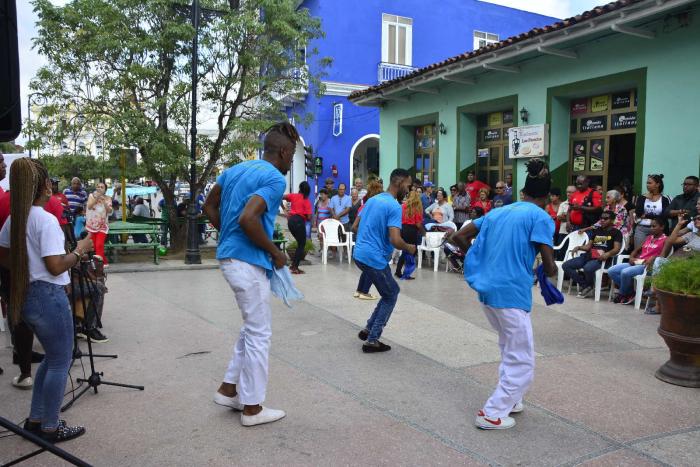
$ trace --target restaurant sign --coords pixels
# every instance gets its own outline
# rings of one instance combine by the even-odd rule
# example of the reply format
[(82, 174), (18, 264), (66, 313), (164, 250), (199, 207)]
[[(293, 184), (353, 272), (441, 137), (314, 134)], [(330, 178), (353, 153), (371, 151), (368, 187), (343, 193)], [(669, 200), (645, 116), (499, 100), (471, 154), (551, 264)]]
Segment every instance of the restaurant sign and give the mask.
[(599, 116), (595, 117), (581, 118), (580, 121), (580, 133), (587, 133), (603, 131), (607, 130), (607, 116)]
[(637, 112), (626, 112), (612, 115), (611, 120), (611, 129), (613, 130), (633, 128), (636, 128), (637, 122)]
[(548, 145), (549, 141), (548, 134), (549, 129), (547, 124), (540, 124), (511, 128), (508, 131), (510, 154), (510, 158), (542, 157), (548, 155)]

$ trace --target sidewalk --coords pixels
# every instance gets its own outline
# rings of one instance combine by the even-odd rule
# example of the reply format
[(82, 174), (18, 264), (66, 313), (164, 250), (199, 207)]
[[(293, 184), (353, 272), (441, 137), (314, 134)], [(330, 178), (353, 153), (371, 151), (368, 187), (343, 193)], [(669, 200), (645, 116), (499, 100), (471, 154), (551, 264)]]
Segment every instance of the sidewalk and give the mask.
[[(363, 354), (356, 334), (376, 303), (352, 299), (358, 276), (357, 268), (335, 261), (304, 267), (308, 274), (294, 277), (306, 298), (291, 311), (273, 298), (273, 337), (267, 405), (287, 410), (288, 418), (273, 424), (246, 429), (240, 425), (237, 414), (210, 402), (224, 373), (241, 319), (232, 294), (218, 270), (193, 270), (114, 274), (109, 277), (104, 323), (110, 343), (95, 346), (99, 352), (120, 354), (117, 360), (96, 359), (97, 368), (107, 380), (147, 386), (145, 392), (102, 386), (97, 394), (87, 393), (64, 416), (69, 422), (86, 424), (88, 434), (60, 446), (96, 465), (118, 466), (267, 465), (697, 465), (700, 453), (700, 391), (661, 383), (652, 375), (669, 355), (656, 330), (659, 319), (627, 307), (569, 297), (564, 305), (546, 308), (537, 294), (533, 322), (538, 355), (535, 381), (515, 428), (502, 432), (483, 432), (473, 427), (474, 415), (491, 392), (496, 381), (498, 354), (496, 339), (474, 295), (458, 275), (422, 269), (414, 282), (401, 282), (402, 293), (383, 338), (394, 347), (386, 354)], [(31, 392), (13, 389), (9, 382), (15, 373), (9, 348), (1, 348), (0, 364), (6, 371), (0, 378), (0, 414), (18, 422), (27, 414)], [(0, 439), (0, 464), (31, 450), (30, 444), (13, 437)], [(26, 465), (58, 465), (56, 459), (44, 454)], [(79, 364), (72, 371), (73, 379), (83, 374)]]

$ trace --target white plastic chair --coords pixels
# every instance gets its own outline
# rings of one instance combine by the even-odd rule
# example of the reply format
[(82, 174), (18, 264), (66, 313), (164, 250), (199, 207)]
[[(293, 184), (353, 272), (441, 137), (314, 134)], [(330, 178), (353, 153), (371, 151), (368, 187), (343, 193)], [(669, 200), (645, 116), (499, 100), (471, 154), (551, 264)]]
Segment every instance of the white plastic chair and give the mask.
[(562, 267), (563, 263), (579, 255), (581, 253), (574, 254), (572, 250), (576, 247), (585, 245), (589, 240), (588, 235), (584, 234), (579, 234), (578, 231), (574, 231), (566, 236), (559, 245), (554, 246), (553, 250), (557, 251), (562, 249), (566, 243), (566, 248), (564, 257), (562, 261), (555, 260), (555, 263), (558, 269), (557, 278), (557, 289), (562, 290), (564, 278), (564, 271)]
[(418, 263), (417, 268), (421, 270), (423, 255), (424, 252), (428, 254), (433, 253), (434, 259), (434, 271), (437, 272), (441, 250), (441, 244), (447, 232), (427, 232), (425, 236), (423, 237), (421, 245), (417, 246), (418, 254)]
[[(322, 264), (327, 264), (327, 255), (329, 247), (338, 247), (339, 258), (341, 263), (342, 263), (343, 258), (342, 248), (347, 248), (348, 262), (350, 265), (352, 256), (351, 254), (353, 242), (352, 241), (352, 232), (346, 232), (343, 226), (338, 220), (332, 219), (326, 219), (320, 223), (318, 228), (321, 232), (323, 241), (322, 260)], [(345, 241), (341, 241), (340, 238), (339, 232), (345, 235)]]
[[(597, 303), (600, 299), (602, 284), (603, 274), (607, 273), (608, 268), (603, 263), (602, 267), (595, 272), (595, 300)], [(619, 254), (624, 251), (626, 247), (626, 243), (624, 237), (623, 238), (621, 244), (620, 252), (611, 260), (612, 265), (616, 265), (621, 263), (626, 255)], [(615, 286), (611, 285), (611, 290)]]

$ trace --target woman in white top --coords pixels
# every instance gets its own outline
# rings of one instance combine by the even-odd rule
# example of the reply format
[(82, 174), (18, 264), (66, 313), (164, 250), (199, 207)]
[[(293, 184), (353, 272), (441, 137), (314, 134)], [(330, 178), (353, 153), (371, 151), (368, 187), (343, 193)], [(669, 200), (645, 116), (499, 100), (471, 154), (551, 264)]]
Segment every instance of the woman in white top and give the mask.
[(111, 198), (105, 195), (106, 187), (104, 183), (98, 183), (95, 192), (90, 194), (87, 201), (86, 220), (86, 228), (94, 242), (96, 255), (107, 265), (106, 257), (104, 247), (105, 242), (109, 229), (108, 219), (113, 210)]
[(635, 206), (635, 218), (636, 224), (634, 236), (634, 249), (641, 247), (645, 239), (651, 232), (651, 220), (645, 217), (651, 215), (659, 217), (663, 214), (670, 203), (670, 199), (663, 194), (664, 186), (663, 180), (664, 174), (649, 174), (647, 180), (646, 187), (648, 192), (644, 195), (638, 197)]
[(12, 163), (10, 178), (11, 197), (10, 216), (0, 231), (0, 264), (11, 271), (12, 279), (10, 288), (9, 319), (16, 324), (20, 318), (34, 331), (45, 351), (45, 358), (36, 371), (30, 413), (24, 425), (25, 429), (52, 443), (63, 441), (82, 435), (86, 430), (82, 427), (70, 427), (58, 417), (64, 392), (73, 349), (73, 319), (65, 288), (69, 283), (68, 270), (79, 262), (83, 254), (93, 248), (90, 238), (79, 241), (74, 251), (66, 255), (64, 235), (56, 218), (42, 208), (52, 195), (51, 184), (47, 171), (40, 162), (27, 158), (19, 158)]
[[(446, 191), (442, 188), (439, 188), (436, 192), (436, 201), (426, 208), (425, 212), (433, 218), (438, 223), (453, 222), (454, 216), (454, 212), (452, 207), (448, 200)], [(441, 220), (434, 212), (438, 209), (442, 216)]]

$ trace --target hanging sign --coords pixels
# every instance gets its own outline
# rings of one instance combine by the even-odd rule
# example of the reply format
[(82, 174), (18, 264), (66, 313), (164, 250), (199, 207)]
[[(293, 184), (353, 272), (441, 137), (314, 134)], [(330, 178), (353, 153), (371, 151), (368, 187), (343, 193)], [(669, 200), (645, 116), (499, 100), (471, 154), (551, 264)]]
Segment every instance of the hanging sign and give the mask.
[(576, 99), (571, 101), (571, 109), (570, 111), (571, 115), (575, 115), (584, 114), (588, 112), (588, 104), (587, 106), (588, 100), (586, 99)]
[(586, 133), (604, 131), (607, 129), (607, 116), (600, 116), (596, 117), (581, 118), (580, 122), (580, 133)]
[(591, 113), (607, 111), (609, 102), (608, 95), (604, 95), (591, 98)]
[(629, 108), (631, 103), (631, 95), (629, 90), (625, 92), (617, 93), (612, 94), (612, 102), (611, 106), (613, 110), (614, 109)]
[(343, 103), (336, 103), (333, 108), (333, 135), (337, 137), (341, 135), (343, 130)]
[(624, 112), (626, 113), (613, 114), (611, 118), (611, 129), (614, 130), (632, 128), (636, 128), (637, 122), (637, 112)]
[(496, 112), (488, 115), (488, 126), (497, 126), (501, 125), (503, 120), (502, 113), (500, 112)]
[(510, 128), (508, 131), (508, 136), (510, 152), (510, 158), (542, 157), (548, 155), (548, 124), (541, 124)]

